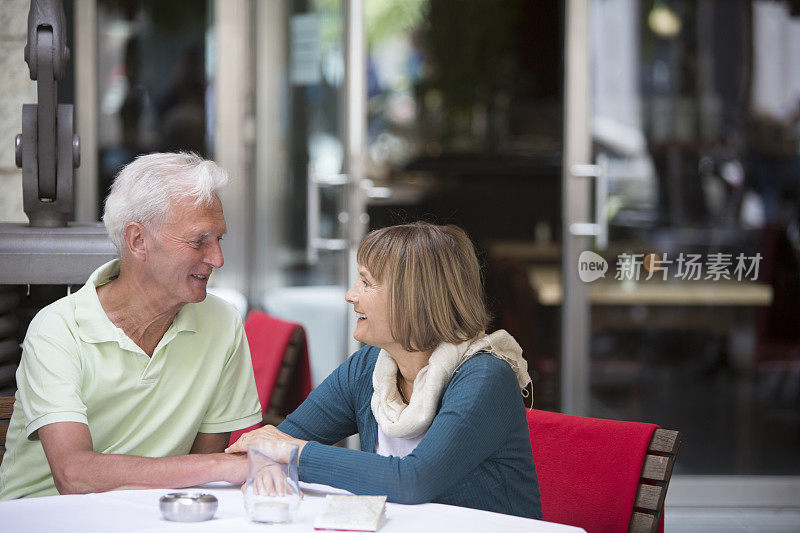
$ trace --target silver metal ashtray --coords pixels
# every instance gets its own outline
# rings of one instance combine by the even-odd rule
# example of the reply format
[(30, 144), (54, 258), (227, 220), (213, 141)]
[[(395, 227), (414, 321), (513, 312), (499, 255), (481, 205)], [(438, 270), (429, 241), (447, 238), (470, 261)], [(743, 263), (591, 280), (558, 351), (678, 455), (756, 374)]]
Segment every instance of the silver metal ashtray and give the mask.
[(160, 498), (160, 509), (163, 515), (166, 520), (182, 522), (197, 522), (209, 520), (214, 517), (218, 506), (218, 501), (216, 497), (210, 494), (195, 492), (178, 492), (165, 495)]

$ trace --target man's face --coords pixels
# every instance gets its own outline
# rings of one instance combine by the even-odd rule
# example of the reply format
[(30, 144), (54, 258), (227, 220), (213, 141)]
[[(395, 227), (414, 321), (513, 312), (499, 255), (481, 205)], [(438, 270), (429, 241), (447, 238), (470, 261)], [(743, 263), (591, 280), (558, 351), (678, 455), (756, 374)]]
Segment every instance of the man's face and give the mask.
[(160, 295), (164, 302), (170, 305), (178, 305), (203, 301), (206, 296), (206, 285), (213, 269), (222, 267), (224, 261), (220, 243), (222, 237), (226, 232), (226, 225), (220, 200), (214, 195), (212, 204), (208, 206), (203, 205), (193, 206), (193, 199), (174, 204), (167, 222), (158, 231), (150, 233), (148, 251), (145, 267), (149, 276), (159, 289)]

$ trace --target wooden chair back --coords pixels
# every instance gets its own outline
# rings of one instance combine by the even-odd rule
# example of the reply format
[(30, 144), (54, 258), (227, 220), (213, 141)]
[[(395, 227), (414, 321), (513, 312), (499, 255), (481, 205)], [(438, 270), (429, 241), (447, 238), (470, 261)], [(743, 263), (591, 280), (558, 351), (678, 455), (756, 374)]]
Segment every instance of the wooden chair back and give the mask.
[(648, 447), (648, 451), (643, 464), (640, 482), (638, 487), (629, 529), (629, 533), (653, 533), (657, 531), (664, 507), (664, 503), (676, 456), (682, 437), (679, 431), (672, 430), (656, 429)]
[(6, 435), (9, 427), (10, 421), (12, 415), (15, 398), (14, 396), (0, 396), (0, 463), (2, 460), (5, 450)]
[(303, 351), (305, 340), (305, 333), (303, 328), (298, 326), (293, 330), (283, 356), (282, 364), (269, 400), (269, 404), (263, 415), (263, 420), (264, 424), (268, 424), (277, 425), (282, 422), (287, 410), (286, 405), (287, 394), (293, 382), (294, 374)]

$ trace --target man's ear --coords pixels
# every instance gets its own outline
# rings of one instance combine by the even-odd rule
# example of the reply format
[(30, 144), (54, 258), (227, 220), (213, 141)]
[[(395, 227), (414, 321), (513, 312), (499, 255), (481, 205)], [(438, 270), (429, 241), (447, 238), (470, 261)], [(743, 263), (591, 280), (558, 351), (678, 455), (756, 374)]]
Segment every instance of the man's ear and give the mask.
[(127, 252), (134, 260), (145, 261), (147, 257), (147, 246), (146, 237), (148, 233), (147, 229), (142, 224), (135, 222), (131, 222), (126, 225), (123, 234), (123, 243)]

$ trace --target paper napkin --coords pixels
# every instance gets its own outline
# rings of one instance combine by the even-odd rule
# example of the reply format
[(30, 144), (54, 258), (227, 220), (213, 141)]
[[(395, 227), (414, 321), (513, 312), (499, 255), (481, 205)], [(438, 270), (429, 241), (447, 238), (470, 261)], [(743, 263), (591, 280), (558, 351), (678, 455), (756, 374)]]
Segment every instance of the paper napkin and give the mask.
[(321, 530), (356, 531), (376, 532), (384, 516), (386, 496), (327, 495), (324, 510), (316, 519), (314, 523), (314, 529)]

